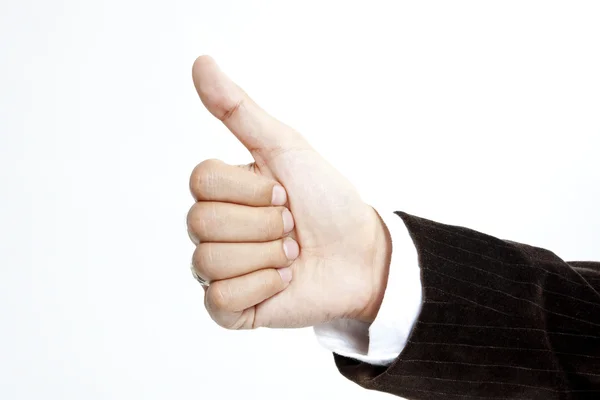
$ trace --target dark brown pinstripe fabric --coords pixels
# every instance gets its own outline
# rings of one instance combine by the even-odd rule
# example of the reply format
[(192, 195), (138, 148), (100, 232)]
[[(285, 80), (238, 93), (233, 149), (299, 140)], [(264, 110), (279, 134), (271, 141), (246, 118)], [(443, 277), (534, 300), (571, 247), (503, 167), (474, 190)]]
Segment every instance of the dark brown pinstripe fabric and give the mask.
[(453, 400), (500, 399), (600, 399), (600, 263), (586, 262), (565, 262), (550, 251), (495, 238), (466, 228), (446, 225), (402, 213), (397, 213), (404, 221), (417, 248), (423, 287), (423, 307), (405, 348), (396, 361), (389, 367), (377, 367), (335, 355), (336, 364), (343, 375), (366, 388), (398, 395), (410, 399), (449, 399)]

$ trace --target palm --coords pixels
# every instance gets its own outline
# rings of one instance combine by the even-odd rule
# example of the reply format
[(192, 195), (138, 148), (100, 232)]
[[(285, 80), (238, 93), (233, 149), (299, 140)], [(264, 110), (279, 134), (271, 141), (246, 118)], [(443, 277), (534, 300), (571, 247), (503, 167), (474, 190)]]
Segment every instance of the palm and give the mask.
[[(296, 227), (292, 234), (302, 249), (299, 257), (293, 264), (294, 279), (287, 289), (259, 305), (256, 310), (257, 325), (282, 326), (306, 326), (325, 321), (333, 317), (351, 313), (347, 308), (350, 303), (362, 304), (364, 300), (356, 296), (365, 284), (362, 267), (372, 261), (373, 253), (357, 257), (356, 249), (365, 244), (366, 238), (373, 237), (375, 228), (373, 210), (363, 202), (353, 186), (317, 153), (311, 149), (287, 152), (264, 163), (262, 168), (256, 168), (258, 172), (277, 179), (287, 190), (289, 201), (289, 207), (294, 216)], [(257, 163), (265, 162), (260, 157)]]

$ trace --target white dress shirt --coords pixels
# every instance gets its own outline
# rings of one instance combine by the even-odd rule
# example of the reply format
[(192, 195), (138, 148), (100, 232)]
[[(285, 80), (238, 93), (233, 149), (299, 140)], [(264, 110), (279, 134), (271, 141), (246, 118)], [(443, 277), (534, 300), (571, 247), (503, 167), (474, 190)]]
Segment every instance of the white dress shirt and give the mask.
[(401, 218), (392, 212), (380, 213), (380, 215), (390, 233), (392, 241), (392, 253), (387, 286), (382, 304), (376, 318), (372, 324), (355, 320), (342, 319), (314, 326), (314, 330), (320, 344), (329, 350), (340, 355), (355, 359), (375, 365), (389, 365), (396, 359), (403, 349), (414, 324), (417, 319), (421, 308), (422, 294), (420, 271), (416, 249)]

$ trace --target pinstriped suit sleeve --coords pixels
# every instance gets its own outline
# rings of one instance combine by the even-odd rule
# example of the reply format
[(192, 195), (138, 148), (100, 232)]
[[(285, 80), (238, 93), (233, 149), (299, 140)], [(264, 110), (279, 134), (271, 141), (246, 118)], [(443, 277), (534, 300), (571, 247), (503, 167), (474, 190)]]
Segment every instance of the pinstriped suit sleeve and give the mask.
[(377, 366), (334, 354), (337, 367), (343, 375), (365, 388), (390, 393), (410, 399), (426, 400), (435, 399), (542, 399), (547, 400), (580, 399), (600, 399), (600, 264), (592, 262), (566, 262), (548, 250), (499, 239), (466, 228), (441, 224), (399, 212), (417, 249), (423, 292), (422, 309), (400, 355), (389, 366)]

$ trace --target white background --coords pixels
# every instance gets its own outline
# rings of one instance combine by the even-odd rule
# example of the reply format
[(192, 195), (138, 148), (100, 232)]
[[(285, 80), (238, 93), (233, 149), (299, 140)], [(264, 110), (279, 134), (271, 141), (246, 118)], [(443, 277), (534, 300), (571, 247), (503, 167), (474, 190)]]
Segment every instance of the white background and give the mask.
[(388, 396), (364, 391), (337, 374), (331, 355), (317, 345), (311, 330), (230, 332), (215, 326), (202, 308), (202, 291), (187, 269), (193, 248), (186, 235), (185, 217), (192, 200), (188, 192), (188, 173), (203, 159), (217, 157), (236, 164), (251, 161), (242, 146), (202, 108), (191, 82), (191, 65), (198, 54), (209, 54), (264, 107), (305, 134), (310, 142), (355, 182), (368, 202), (449, 223), (464, 225), (505, 238), (549, 248), (567, 259), (600, 259), (600, 23), (600, 4), (596, 1), (409, 2), (387, 1), (296, 1), (114, 0), (96, 1), (1, 0), (0, 13), (0, 399), (274, 399), (383, 398)]

